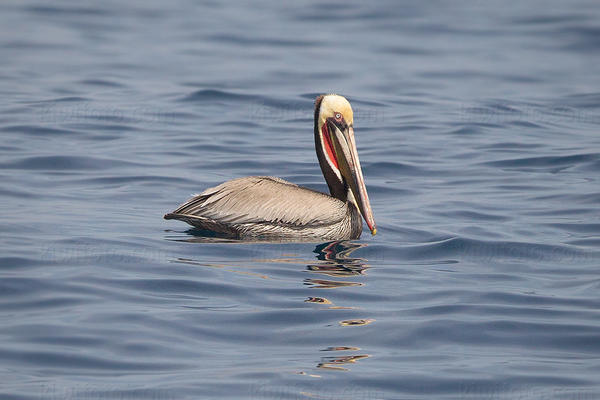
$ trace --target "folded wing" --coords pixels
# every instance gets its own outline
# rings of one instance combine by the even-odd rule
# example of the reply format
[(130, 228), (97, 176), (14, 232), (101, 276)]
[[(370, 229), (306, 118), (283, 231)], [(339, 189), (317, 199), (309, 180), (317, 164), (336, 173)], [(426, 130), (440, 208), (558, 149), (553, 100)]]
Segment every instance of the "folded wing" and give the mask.
[(192, 198), (171, 213), (165, 215), (165, 219), (180, 219), (192, 222), (195, 218), (199, 221), (205, 220), (209, 223), (231, 226), (235, 226), (243, 224), (268, 224), (295, 227), (310, 226), (314, 227), (330, 225), (338, 223), (346, 216), (347, 208), (346, 204), (340, 200), (319, 192), (304, 188), (278, 178), (262, 176), (254, 176), (231, 180), (213, 188), (208, 189), (202, 193)]

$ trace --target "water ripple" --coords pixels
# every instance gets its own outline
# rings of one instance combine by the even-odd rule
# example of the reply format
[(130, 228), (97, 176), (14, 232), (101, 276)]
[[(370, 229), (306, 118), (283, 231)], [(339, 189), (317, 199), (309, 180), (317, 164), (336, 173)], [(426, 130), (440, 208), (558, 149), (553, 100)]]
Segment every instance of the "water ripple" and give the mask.
[(125, 167), (130, 166), (140, 166), (140, 164), (131, 162), (86, 156), (62, 156), (57, 155), (53, 156), (42, 156), (28, 157), (15, 160), (11, 162), (0, 163), (0, 169), (46, 170), (100, 170)]

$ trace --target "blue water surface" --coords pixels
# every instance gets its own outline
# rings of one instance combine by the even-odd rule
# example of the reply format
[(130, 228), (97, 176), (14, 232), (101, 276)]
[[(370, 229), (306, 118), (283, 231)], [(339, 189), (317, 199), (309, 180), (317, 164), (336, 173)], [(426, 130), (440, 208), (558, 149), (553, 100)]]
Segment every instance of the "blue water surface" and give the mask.
[[(0, 398), (9, 400), (58, 399), (600, 399), (600, 7), (596, 1), (459, 2), (285, 2), (111, 1), (95, 2), (11, 0), (0, 3), (0, 232)], [(327, 91), (343, 94), (353, 103), (359, 153), (379, 232), (351, 242), (307, 243), (235, 243), (202, 238), (179, 222), (161, 218), (192, 194), (229, 179), (249, 175), (273, 175), (322, 191), (327, 190), (314, 153), (312, 115), (314, 97)]]

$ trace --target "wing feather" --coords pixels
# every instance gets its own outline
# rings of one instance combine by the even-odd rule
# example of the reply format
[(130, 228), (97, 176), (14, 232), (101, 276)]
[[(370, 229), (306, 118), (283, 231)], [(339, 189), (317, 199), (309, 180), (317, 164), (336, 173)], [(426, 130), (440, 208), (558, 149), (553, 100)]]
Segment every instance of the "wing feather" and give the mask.
[(265, 223), (294, 226), (319, 226), (339, 223), (346, 215), (347, 207), (344, 202), (323, 193), (300, 187), (279, 178), (263, 176), (254, 176), (231, 180), (213, 188), (208, 189), (189, 200), (169, 215), (174, 218), (186, 216), (207, 218), (220, 223), (236, 225), (252, 223), (256, 224)]

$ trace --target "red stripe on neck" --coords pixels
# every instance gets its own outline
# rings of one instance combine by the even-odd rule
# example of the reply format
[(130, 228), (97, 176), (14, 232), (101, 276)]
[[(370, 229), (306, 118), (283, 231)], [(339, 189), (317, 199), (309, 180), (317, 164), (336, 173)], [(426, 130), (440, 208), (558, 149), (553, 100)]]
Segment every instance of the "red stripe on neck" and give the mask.
[(327, 123), (324, 123), (322, 127), (322, 134), (324, 145), (326, 152), (326, 154), (329, 159), (336, 168), (339, 169), (338, 163), (335, 154), (331, 140), (329, 132), (327, 127)]

